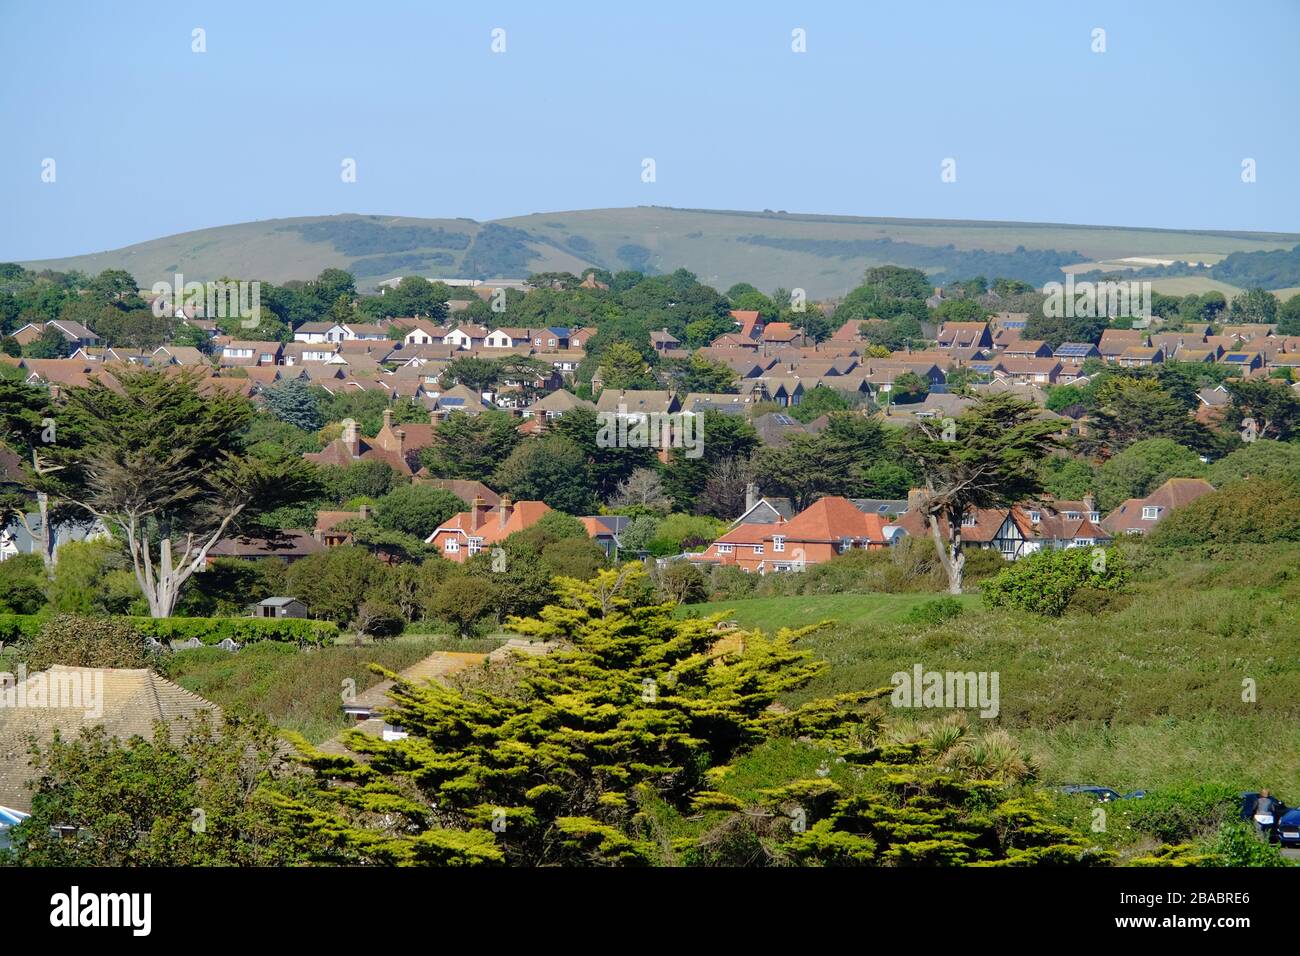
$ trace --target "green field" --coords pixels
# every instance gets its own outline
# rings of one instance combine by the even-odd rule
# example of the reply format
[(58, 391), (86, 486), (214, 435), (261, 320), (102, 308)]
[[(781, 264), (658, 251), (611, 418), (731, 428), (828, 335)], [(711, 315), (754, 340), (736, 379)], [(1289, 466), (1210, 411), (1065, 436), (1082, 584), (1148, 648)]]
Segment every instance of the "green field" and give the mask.
[[(1286, 795), (1300, 792), (1300, 548), (1255, 549), (1216, 559), (1161, 561), (1146, 569), (1113, 609), (1052, 619), (984, 608), (976, 595), (965, 595), (963, 614), (942, 626), (908, 624), (907, 611), (935, 595), (847, 594), (763, 598), (690, 606), (682, 614), (723, 613), (740, 624), (771, 630), (832, 619), (837, 623), (806, 638), (806, 646), (832, 665), (822, 677), (789, 697), (790, 703), (833, 693), (889, 685), (891, 675), (920, 663), (926, 670), (999, 672), (1001, 705), (996, 722), (1030, 747), (1048, 783), (1091, 782), (1129, 790), (1214, 782), (1244, 790), (1266, 785)], [(1242, 702), (1244, 679), (1255, 681), (1257, 701)]]
[[(803, 288), (813, 297), (840, 295), (858, 284), (866, 267), (899, 260), (885, 249), (857, 245), (885, 240), (927, 247), (1009, 254), (1018, 248), (1078, 253), (1082, 261), (1095, 262), (1131, 256), (1216, 259), (1232, 252), (1288, 248), (1300, 240), (1294, 234), (1207, 232), (1032, 223), (892, 219), (788, 213), (677, 209), (649, 206), (542, 213), (496, 221), (496, 225), (514, 230), (512, 251), (478, 240), (488, 224), (470, 220), (348, 215), (295, 218), (236, 224), (165, 237), (116, 250), (24, 263), (27, 267), (98, 272), (108, 268), (126, 268), (146, 288), (181, 271), (187, 279), (248, 278), (276, 282), (313, 277), (326, 267), (351, 268), (363, 261), (358, 283), (364, 290), (384, 278), (408, 273), (440, 278), (467, 275), (467, 262), (476, 261), (492, 276), (522, 277), (531, 272), (559, 270), (577, 272), (592, 265), (615, 271), (628, 268), (668, 272), (684, 266), (721, 291), (742, 280), (763, 287)], [(473, 244), (468, 248), (431, 244), (424, 230), (458, 234)], [(328, 234), (348, 228), (366, 228), (374, 241), (352, 244)]]

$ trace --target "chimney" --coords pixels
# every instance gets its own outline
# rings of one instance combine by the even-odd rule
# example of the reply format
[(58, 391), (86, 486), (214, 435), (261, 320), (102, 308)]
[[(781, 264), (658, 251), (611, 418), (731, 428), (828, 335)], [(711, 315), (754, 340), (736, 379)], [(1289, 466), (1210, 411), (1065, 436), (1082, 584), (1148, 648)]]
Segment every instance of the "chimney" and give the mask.
[(370, 517), (371, 511), (371, 507), (367, 504), (361, 504), (359, 507), (359, 515), (362, 520), (366, 520)]
[(504, 495), (500, 500), (498, 515), (498, 528), (503, 530), (513, 510), (512, 501), (508, 495)]
[(1089, 514), (1086, 516), (1090, 517), (1091, 513), (1096, 510), (1096, 503), (1092, 492), (1090, 490), (1085, 492), (1083, 499), (1084, 510)]
[(758, 500), (757, 485), (753, 482), (748, 482), (745, 490), (746, 498), (746, 502), (745, 507), (747, 512), (754, 507)]
[(393, 425), (393, 414), (392, 409), (384, 409), (382, 414), (383, 418), (383, 427), (391, 429)]
[(342, 439), (349, 452), (352, 457), (359, 457), (359, 431), (357, 423), (352, 420), (347, 420), (344, 425)]
[(399, 451), (404, 447), (404, 441), (406, 434), (405, 429), (399, 428), (394, 431)]
[(470, 520), (470, 531), (477, 531), (480, 525), (485, 503), (481, 497), (476, 496), (471, 503)]
[(908, 506), (908, 510), (911, 511), (918, 509), (922, 503), (924, 496), (924, 490), (917, 488), (909, 489), (907, 500)]

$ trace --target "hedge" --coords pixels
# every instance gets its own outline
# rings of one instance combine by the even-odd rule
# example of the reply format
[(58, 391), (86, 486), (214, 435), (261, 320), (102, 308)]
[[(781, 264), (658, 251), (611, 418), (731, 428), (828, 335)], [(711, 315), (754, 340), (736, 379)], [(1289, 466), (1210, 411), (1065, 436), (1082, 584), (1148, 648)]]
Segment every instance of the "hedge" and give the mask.
[[(333, 643), (339, 634), (337, 625), (331, 622), (292, 618), (241, 618), (229, 617), (199, 618), (173, 617), (169, 618), (119, 617), (129, 622), (145, 637), (153, 637), (163, 642), (188, 640), (196, 637), (204, 644), (215, 645), (227, 637), (241, 644), (269, 641), (318, 646)], [(34, 637), (44, 623), (45, 617), (37, 615), (0, 614), (0, 642), (7, 643)]]

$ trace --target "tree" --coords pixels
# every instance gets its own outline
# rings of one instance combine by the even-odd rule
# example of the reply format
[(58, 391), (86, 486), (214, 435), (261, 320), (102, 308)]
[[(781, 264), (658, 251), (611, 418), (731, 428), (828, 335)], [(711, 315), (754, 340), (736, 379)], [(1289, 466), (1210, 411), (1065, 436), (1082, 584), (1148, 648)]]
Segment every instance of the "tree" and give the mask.
[(482, 480), (493, 472), (509, 455), (522, 440), (514, 419), (505, 411), (491, 410), (477, 415), (454, 414), (441, 421), (434, 430), (431, 444), (420, 451), (420, 459), (434, 477)]
[(620, 484), (638, 469), (652, 468), (655, 464), (655, 449), (647, 447), (629, 447), (600, 440), (602, 421), (598, 413), (588, 408), (577, 408), (567, 412), (548, 426), (552, 432), (565, 436), (581, 449), (585, 458), (595, 494), (603, 499), (615, 494)]
[(615, 507), (628, 507), (637, 506), (665, 512), (669, 509), (670, 502), (664, 490), (662, 479), (657, 470), (650, 468), (639, 468), (619, 483), (617, 491), (610, 503)]
[(451, 575), (442, 584), (427, 609), (431, 615), (453, 626), (460, 637), (470, 637), (477, 623), (490, 613), (495, 604), (495, 586), (490, 580), (462, 573)]
[(1117, 376), (1106, 379), (1098, 388), (1096, 394), (1097, 407), (1094, 412), (1087, 445), (1112, 454), (1144, 439), (1164, 437), (1199, 451), (1208, 451), (1214, 447), (1215, 441), (1208, 429), (1193, 418), (1186, 407), (1174, 396), (1161, 388), (1155, 379)]
[(945, 429), (942, 424), (920, 421), (908, 431), (904, 449), (922, 475), (923, 486), (917, 508), (925, 517), (949, 583), (949, 593), (961, 594), (965, 559), (961, 546), (961, 522), (969, 509), (1009, 506), (1040, 492), (1038, 470), (1043, 459), (1060, 447), (1061, 422), (1040, 419), (1035, 404), (1005, 392), (984, 396), (954, 420), (955, 429)]
[[(21, 524), (39, 548), (39, 553), (48, 575), (53, 573), (56, 556), (56, 528), (63, 524), (76, 523), (85, 514), (66, 501), (60, 473), (64, 470), (50, 455), (58, 440), (58, 430), (47, 390), (0, 378), (0, 451), (7, 447), (18, 458), (9, 469), (0, 468), (0, 529), (15, 521)], [(38, 519), (34, 522), (27, 516), (34, 499)]]
[(500, 368), (497, 363), (489, 359), (473, 357), (453, 358), (444, 369), (440, 379), (445, 384), (450, 385), (461, 384), (477, 392), (489, 391), (497, 384), (500, 374)]
[(929, 382), (914, 371), (905, 371), (893, 380), (892, 387), (888, 393), (891, 400), (900, 403), (909, 403), (923, 400), (929, 392)]
[(1300, 541), (1300, 491), (1295, 482), (1283, 479), (1248, 478), (1200, 497), (1191, 503), (1172, 512), (1156, 526), (1150, 537), (1155, 547), (1180, 549), (1209, 545), (1272, 544)]
[(822, 385), (818, 385), (804, 393), (799, 405), (791, 409), (791, 416), (804, 423), (810, 422), (824, 414), (832, 412), (848, 410), (851, 406), (849, 401), (841, 393)]
[(1097, 473), (1094, 488), (1101, 511), (1109, 511), (1128, 499), (1145, 497), (1169, 479), (1177, 477), (1202, 477), (1206, 470), (1198, 453), (1168, 438), (1154, 438), (1136, 442), (1103, 463)]
[(757, 434), (752, 425), (740, 417), (727, 415), (707, 409), (697, 420), (700, 453), (695, 457), (688, 456), (686, 448), (671, 448), (667, 465), (663, 469), (665, 489), (678, 508), (693, 509), (697, 496), (703, 489), (717, 463), (726, 459), (747, 460), (760, 444)]
[(289, 592), (305, 602), (314, 618), (332, 621), (343, 626), (355, 620), (360, 606), (370, 593), (380, 588), (388, 573), (388, 566), (362, 548), (354, 545), (341, 545), (297, 560), (289, 566), (285, 582)]
[(1276, 331), (1279, 336), (1293, 336), (1300, 335), (1300, 293), (1291, 296), (1278, 310), (1277, 315), (1278, 324)]
[(375, 510), (374, 519), (376, 524), (385, 529), (425, 538), (453, 515), (466, 509), (468, 504), (451, 492), (428, 484), (413, 483), (400, 486), (379, 500)]
[(663, 370), (668, 381), (676, 391), (683, 394), (693, 392), (716, 393), (727, 393), (735, 391), (737, 375), (731, 368), (719, 362), (709, 360), (697, 354), (692, 354), (688, 359), (671, 359), (666, 362)]
[(128, 620), (60, 613), (46, 621), (24, 649), (25, 664), (33, 672), (57, 665), (103, 668), (144, 668), (156, 666), (157, 661), (146, 648), (143, 636)]
[[(561, 579), (560, 603), (511, 626), (529, 636), (572, 642), (572, 652), (533, 659), (510, 694), (422, 687), (397, 679), (394, 719), (413, 734), (408, 740), (387, 742), (350, 733), (346, 744), (369, 759), (363, 764), (325, 756), (299, 739), (298, 745), (317, 775), (313, 798), (283, 798), (278, 804), (307, 833), (331, 832), (339, 853), (386, 863), (454, 859), (469, 863), (504, 862), (519, 865), (652, 862), (656, 846), (635, 831), (634, 817), (650, 794), (683, 810), (710, 785), (705, 769), (724, 767), (762, 741), (797, 727), (808, 736), (832, 732), (871, 696), (859, 693), (797, 706), (776, 718), (767, 709), (783, 691), (802, 686), (827, 667), (794, 644), (800, 633), (784, 632), (774, 638), (745, 633), (741, 650), (717, 655), (707, 667), (716, 637), (713, 621), (673, 619), (670, 606), (640, 604), (644, 571), (631, 569), (601, 571), (591, 583)], [(382, 803), (402, 814), (404, 826), (380, 829), (375, 812)], [(343, 778), (363, 783), (359, 789), (335, 786)]]
[(649, 371), (645, 358), (641, 352), (626, 342), (614, 342), (602, 351), (599, 356), (601, 367), (604, 371), (603, 387), (613, 389), (636, 389), (653, 388), (656, 384), (653, 376)]
[(1253, 437), (1270, 438), (1284, 441), (1290, 438), (1300, 426), (1300, 397), (1295, 390), (1284, 383), (1265, 379), (1244, 379), (1228, 382), (1227, 387), (1232, 399), (1231, 407), (1233, 419), (1242, 422), (1242, 428), (1250, 428), (1246, 421), (1253, 423)]
[(357, 635), (381, 638), (391, 637), (401, 633), (405, 625), (405, 620), (400, 609), (393, 603), (379, 599), (367, 599), (359, 605), (354, 623)]
[(247, 399), (220, 391), (206, 394), (200, 390), (198, 374), (187, 370), (177, 374), (148, 368), (115, 370), (116, 390), (98, 379), (88, 386), (69, 388), (60, 415), (60, 442), (54, 455), (67, 470), (71, 499), (109, 526), (125, 541), (137, 581), (154, 617), (170, 617), (186, 581), (204, 565), (208, 552), (223, 536), (250, 525), (258, 516), (281, 505), (306, 498), (317, 490), (313, 468), (299, 458), (274, 462), (241, 456), (237, 440), (253, 414)]
[(1277, 319), (1278, 300), (1274, 294), (1262, 288), (1252, 288), (1235, 295), (1229, 307), (1229, 317), (1233, 322), (1250, 323), (1274, 323)]
[(68, 341), (58, 329), (52, 326), (47, 326), (39, 336), (24, 347), (23, 352), (25, 357), (37, 359), (61, 359), (69, 354)]
[[(75, 739), (56, 739), (38, 748), (32, 762), (35, 771), (31, 816), (12, 831), (15, 862), (24, 866), (128, 867), (141, 866), (252, 866), (287, 865), (303, 861), (312, 843), (323, 853), (328, 845), (326, 839), (290, 841), (284, 823), (270, 819), (266, 794), (275, 784), (276, 768), (283, 766), (282, 745), (273, 727), (261, 716), (248, 720), (230, 714), (219, 724), (201, 718), (184, 738), (174, 742), (162, 724), (152, 740), (119, 741), (98, 726), (85, 729)], [(65, 839), (66, 827), (73, 827), (79, 839)]]
[(520, 444), (499, 467), (493, 479), (495, 484), (518, 500), (542, 500), (552, 508), (578, 515), (593, 513), (597, 505), (586, 460), (581, 448), (563, 434), (551, 433)]
[(326, 422), (318, 403), (315, 390), (302, 378), (284, 378), (263, 392), (267, 410), (279, 421), (307, 431), (319, 430)]
[(688, 603), (696, 603), (707, 599), (706, 581), (702, 570), (688, 560), (671, 561), (658, 573), (656, 581), (657, 591), (662, 601), (677, 605)]
[(1206, 477), (1217, 488), (1221, 488), (1235, 481), (1253, 477), (1258, 478), (1281, 479), (1300, 482), (1300, 445), (1263, 439), (1243, 444), (1243, 446), (1210, 466)]

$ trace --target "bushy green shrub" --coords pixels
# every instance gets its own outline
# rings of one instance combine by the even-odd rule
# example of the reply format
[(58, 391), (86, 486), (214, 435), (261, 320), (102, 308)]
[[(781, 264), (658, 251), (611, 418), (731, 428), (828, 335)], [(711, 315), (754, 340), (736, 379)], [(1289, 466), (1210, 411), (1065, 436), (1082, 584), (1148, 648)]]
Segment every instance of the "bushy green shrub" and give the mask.
[(48, 619), (32, 637), (23, 644), (21, 658), (29, 672), (44, 670), (55, 664), (85, 667), (145, 668), (153, 665), (153, 655), (146, 649), (144, 636), (130, 619), (61, 614)]
[(39, 631), (44, 619), (34, 614), (1, 613), (0, 618), (0, 643), (6, 644), (32, 639)]
[(961, 602), (953, 597), (943, 597), (923, 602), (913, 607), (906, 616), (907, 623), (931, 626), (935, 626), (946, 622), (960, 615), (963, 609)]
[(1249, 478), (1203, 496), (1190, 504), (1173, 512), (1158, 525), (1151, 535), (1152, 545), (1161, 548), (1183, 548), (1201, 545), (1232, 545), (1254, 543), (1266, 544), (1300, 540), (1300, 486), (1287, 479)]
[[(127, 625), (144, 640), (151, 637), (163, 642), (188, 640), (197, 637), (203, 644), (214, 645), (228, 637), (241, 645), (266, 641), (318, 646), (333, 643), (338, 636), (338, 627), (330, 622), (290, 618), (239, 618), (235, 617), (191, 618), (180, 617), (160, 618), (119, 616), (99, 617), (64, 615), (60, 617), (86, 622), (109, 621)], [(0, 615), (0, 642), (32, 641), (42, 630), (47, 619), (38, 615)]]
[(982, 588), (985, 603), (992, 608), (1015, 608), (1050, 616), (1058, 616), (1063, 613), (1078, 590), (1085, 587), (1108, 591), (1120, 589), (1128, 578), (1127, 568), (1119, 549), (1070, 548), (1039, 551), (1017, 561), (997, 576), (985, 582)]

